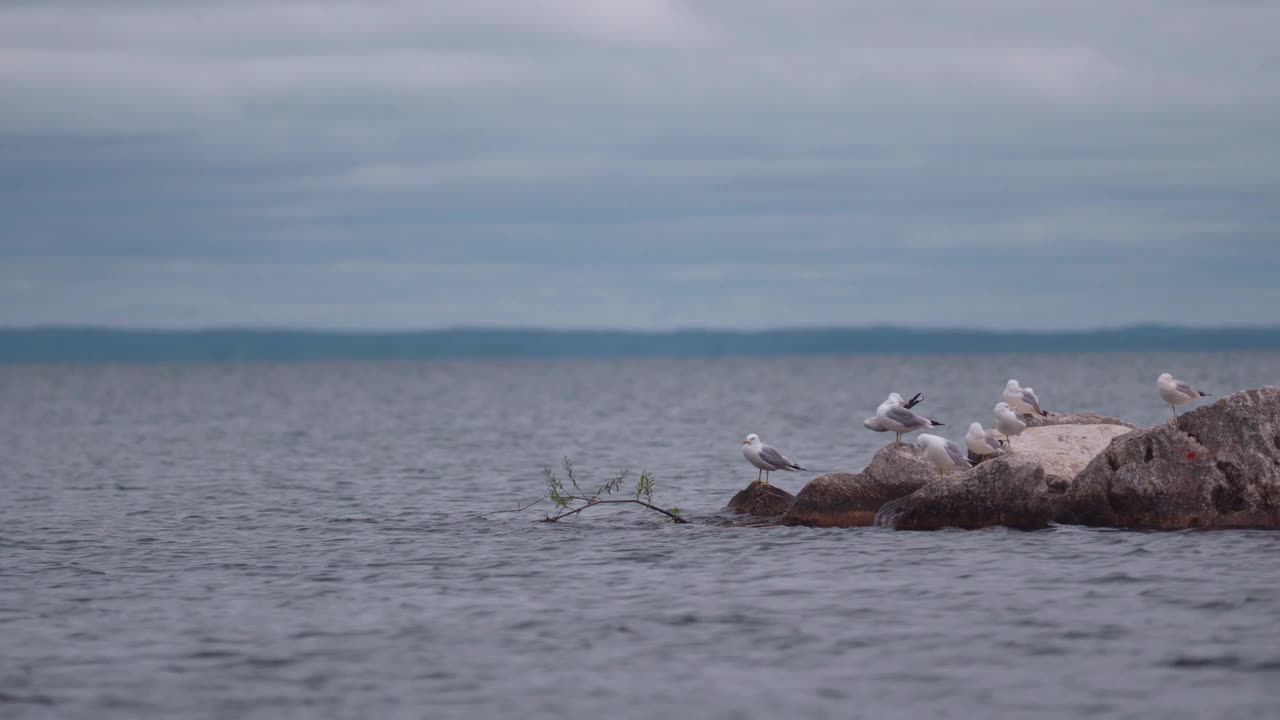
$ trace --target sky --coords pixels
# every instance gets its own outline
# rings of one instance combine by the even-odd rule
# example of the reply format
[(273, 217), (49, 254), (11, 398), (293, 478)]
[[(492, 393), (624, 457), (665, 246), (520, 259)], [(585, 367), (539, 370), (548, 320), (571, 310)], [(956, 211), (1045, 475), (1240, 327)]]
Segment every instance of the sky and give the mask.
[(820, 0), (487, 0), (371, 3), (301, 0), (8, 0), (0, 15), (0, 325), (406, 329), (453, 327), (729, 328), (893, 325), (1008, 329), (1108, 327), (1147, 322), (1205, 326), (1280, 324), (1280, 9), (1278, 3), (1086, 0), (1052, 4), (995, 0), (844, 2)]

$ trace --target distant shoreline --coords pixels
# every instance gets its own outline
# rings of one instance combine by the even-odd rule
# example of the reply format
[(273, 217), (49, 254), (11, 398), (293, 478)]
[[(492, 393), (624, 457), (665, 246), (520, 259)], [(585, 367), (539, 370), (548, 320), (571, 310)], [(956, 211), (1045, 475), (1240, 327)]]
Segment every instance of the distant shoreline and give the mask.
[(1145, 325), (1111, 329), (1042, 332), (884, 327), (783, 329), (757, 331), (713, 330), (628, 331), (624, 330), (468, 329), (386, 332), (233, 329), (161, 330), (56, 327), (0, 328), (0, 364), (46, 363), (290, 362), (294, 361), (501, 358), (720, 357), (739, 356), (1047, 352), (1204, 351), (1280, 350), (1280, 327), (1224, 328), (1191, 328)]

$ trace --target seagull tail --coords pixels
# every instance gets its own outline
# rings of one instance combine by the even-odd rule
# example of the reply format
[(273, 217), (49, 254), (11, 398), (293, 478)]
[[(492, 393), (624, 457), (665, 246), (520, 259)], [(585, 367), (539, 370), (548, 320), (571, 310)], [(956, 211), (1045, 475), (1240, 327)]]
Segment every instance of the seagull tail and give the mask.
[(1200, 397), (1209, 397), (1212, 395), (1211, 394), (1201, 391), (1199, 391)]
[(806, 470), (806, 469), (798, 465), (794, 464), (793, 464), (788, 467), (789, 470), (802, 470), (800, 471)]
[(924, 398), (924, 394), (918, 392), (910, 399), (904, 403), (904, 408), (910, 409), (923, 402)]
[(931, 425), (934, 426), (944, 426), (944, 423), (936, 421), (937, 420), (930, 420)]

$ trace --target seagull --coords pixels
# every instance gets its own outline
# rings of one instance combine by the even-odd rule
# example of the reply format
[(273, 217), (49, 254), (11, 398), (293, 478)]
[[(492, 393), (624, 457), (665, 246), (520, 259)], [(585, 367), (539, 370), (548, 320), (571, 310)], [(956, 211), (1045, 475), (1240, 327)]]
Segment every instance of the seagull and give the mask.
[[(748, 435), (743, 444), (743, 455), (751, 464), (759, 469), (757, 482), (761, 481), (760, 474), (781, 470), (788, 471), (803, 470), (806, 469), (792, 462), (775, 448), (762, 443), (758, 435), (753, 433)], [(764, 479), (765, 485), (769, 484), (767, 473)]]
[(1170, 404), (1175, 421), (1178, 415), (1175, 407), (1210, 395), (1193, 388), (1186, 383), (1176, 379), (1169, 373), (1163, 373), (1158, 377), (1157, 385), (1160, 396), (1166, 403)]
[(1048, 416), (1041, 408), (1038, 399), (1032, 388), (1021, 388), (1016, 379), (1009, 379), (1002, 395), (1003, 400), (1020, 414)]
[(978, 456), (984, 456), (999, 453), (1001, 449), (1001, 442), (994, 429), (984, 429), (980, 423), (974, 422), (969, 427), (966, 437), (967, 450)]
[(930, 434), (921, 434), (916, 441), (917, 446), (923, 450), (926, 457), (934, 463), (944, 475), (948, 474), (954, 467), (969, 468), (973, 466), (958, 445), (942, 437)]
[[(923, 393), (917, 393), (909, 400), (904, 401), (900, 394), (895, 392), (890, 394), (885, 402), (887, 403), (892, 402), (909, 409), (921, 403), (924, 399)], [(891, 430), (886, 426), (881, 418), (877, 415), (866, 419), (862, 422), (864, 427), (875, 432), (887, 432)]]
[(901, 445), (901, 435), (934, 426), (942, 426), (942, 423), (917, 415), (901, 402), (901, 397), (894, 393), (877, 408), (877, 416), (878, 424), (888, 430), (896, 433), (895, 445)]
[(1007, 402), (1000, 402), (994, 408), (994, 412), (997, 419), (996, 428), (1000, 433), (1004, 434), (1009, 444), (1008, 452), (1012, 453), (1012, 436), (1021, 434), (1026, 428), (1026, 423), (1021, 420)]

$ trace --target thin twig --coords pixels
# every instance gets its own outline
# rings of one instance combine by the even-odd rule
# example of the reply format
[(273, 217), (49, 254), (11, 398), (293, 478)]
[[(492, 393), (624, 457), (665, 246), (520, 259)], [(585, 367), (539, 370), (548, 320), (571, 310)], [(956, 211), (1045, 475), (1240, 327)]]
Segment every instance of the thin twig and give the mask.
[(547, 497), (543, 496), (535, 499), (532, 501), (522, 506), (512, 509), (493, 511), (479, 515), (478, 517), (486, 517), (490, 515), (496, 514), (517, 512), (521, 512), (547, 500)]
[(602, 500), (595, 497), (590, 498), (582, 497), (574, 497), (573, 499), (583, 500), (585, 504), (557, 515), (544, 518), (544, 522), (555, 522), (561, 519), (578, 513), (590, 507), (601, 504), (635, 504), (660, 513), (670, 518), (676, 523), (686, 523), (690, 521), (671, 512), (647, 502), (632, 498), (624, 499), (614, 499)]

